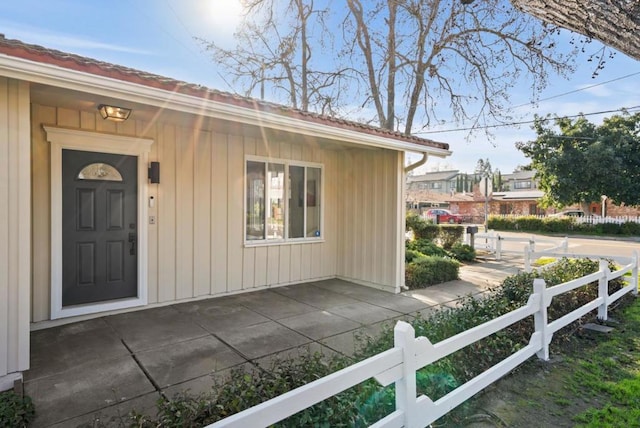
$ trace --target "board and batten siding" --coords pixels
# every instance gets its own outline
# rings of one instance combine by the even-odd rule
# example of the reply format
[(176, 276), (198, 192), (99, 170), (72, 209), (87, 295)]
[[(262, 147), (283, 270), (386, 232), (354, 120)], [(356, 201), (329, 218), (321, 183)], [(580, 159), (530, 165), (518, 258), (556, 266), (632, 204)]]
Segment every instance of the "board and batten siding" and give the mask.
[(21, 379), (21, 372), (29, 369), (29, 325), (31, 273), (31, 212), (30, 205), (31, 193), (30, 168), (30, 112), (29, 105), (30, 93), (28, 83), (6, 78), (0, 78), (0, 391), (13, 387), (14, 380)]
[(404, 222), (402, 218), (402, 158), (402, 153), (388, 150), (349, 150), (340, 157), (339, 165), (341, 189), (338, 207), (339, 252), (338, 277), (357, 283), (387, 290), (393, 292), (398, 292), (403, 284), (402, 268), (399, 264), (401, 249), (398, 244), (398, 237), (403, 236)]
[[(160, 184), (147, 184), (148, 195), (156, 200), (154, 206), (148, 208), (148, 215), (156, 217), (156, 225), (148, 225), (148, 301), (150, 305), (251, 290), (257, 288), (337, 277), (339, 253), (338, 242), (339, 229), (338, 202), (343, 186), (339, 160), (344, 150), (321, 149), (310, 137), (293, 135), (268, 141), (232, 133), (222, 132), (216, 121), (199, 121), (185, 116), (184, 121), (159, 119), (153, 122), (131, 119), (122, 123), (106, 122), (96, 113), (31, 103), (33, 206), (33, 293), (31, 322), (50, 320), (50, 148), (42, 124), (153, 139), (149, 161), (159, 161), (161, 166)], [(247, 155), (320, 163), (324, 165), (324, 242), (253, 246), (244, 246), (244, 162)]]

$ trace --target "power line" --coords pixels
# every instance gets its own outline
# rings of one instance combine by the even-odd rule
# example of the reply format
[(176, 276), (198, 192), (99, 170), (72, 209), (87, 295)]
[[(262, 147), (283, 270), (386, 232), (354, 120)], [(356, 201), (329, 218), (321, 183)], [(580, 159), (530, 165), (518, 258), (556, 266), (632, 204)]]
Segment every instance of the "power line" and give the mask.
[[(488, 125), (477, 127), (468, 127), (445, 130), (423, 131), (414, 133), (415, 135), (422, 134), (428, 134), (443, 133), (465, 131), (480, 129), (486, 129), (502, 127), (508, 127), (526, 124), (530, 124), (535, 123), (535, 119), (525, 121), (513, 122), (500, 124)], [(587, 113), (583, 113), (558, 117), (559, 118), (572, 118), (604, 114), (624, 111), (628, 111), (630, 112), (640, 108), (640, 106), (636, 106), (627, 108), (623, 107), (618, 109)]]
[[(633, 73), (606, 81), (595, 84), (589, 85), (585, 87), (578, 89), (544, 98), (536, 101), (538, 103), (554, 99), (586, 90), (603, 85), (638, 75), (640, 75), (640, 71)], [(516, 109), (521, 107), (530, 106), (536, 103), (528, 102), (509, 108)]]

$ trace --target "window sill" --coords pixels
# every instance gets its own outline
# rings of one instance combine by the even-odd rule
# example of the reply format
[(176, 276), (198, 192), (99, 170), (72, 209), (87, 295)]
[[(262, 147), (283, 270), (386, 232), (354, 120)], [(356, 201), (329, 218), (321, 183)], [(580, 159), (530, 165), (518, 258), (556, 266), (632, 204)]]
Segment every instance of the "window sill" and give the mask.
[(321, 237), (317, 238), (307, 238), (284, 240), (267, 240), (245, 241), (243, 246), (246, 248), (260, 247), (271, 246), (296, 245), (307, 244), (320, 243), (324, 243), (325, 239)]

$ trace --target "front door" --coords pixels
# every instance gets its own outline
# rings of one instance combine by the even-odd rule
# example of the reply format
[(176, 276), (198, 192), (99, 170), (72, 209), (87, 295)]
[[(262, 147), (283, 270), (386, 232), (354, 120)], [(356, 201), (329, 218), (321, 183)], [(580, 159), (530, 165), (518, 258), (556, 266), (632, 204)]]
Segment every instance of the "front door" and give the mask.
[(131, 156), (62, 149), (62, 307), (67, 306), (100, 302), (137, 296), (137, 156)]

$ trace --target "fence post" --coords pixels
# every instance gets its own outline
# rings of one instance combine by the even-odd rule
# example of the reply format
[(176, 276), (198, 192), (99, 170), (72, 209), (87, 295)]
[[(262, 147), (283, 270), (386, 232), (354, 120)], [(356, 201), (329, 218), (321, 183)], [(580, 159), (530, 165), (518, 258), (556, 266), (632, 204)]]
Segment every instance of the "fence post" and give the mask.
[(524, 268), (525, 272), (530, 273), (531, 271), (531, 253), (530, 246), (525, 246), (524, 251)]
[(394, 328), (394, 346), (403, 349), (403, 363), (402, 367), (403, 377), (395, 382), (396, 396), (396, 409), (404, 411), (404, 427), (408, 427), (417, 426), (418, 422), (417, 416), (416, 367), (416, 356), (415, 331), (411, 325), (403, 321), (399, 321)]
[(598, 319), (602, 321), (606, 321), (608, 317), (608, 276), (610, 272), (607, 261), (603, 259), (600, 259), (599, 264), (599, 271), (602, 275), (598, 282), (598, 297), (603, 299), (603, 303), (598, 306)]
[(633, 295), (637, 296), (638, 294), (638, 266), (640, 258), (639, 259), (639, 254), (637, 250), (634, 250), (632, 258), (633, 258), (634, 262), (634, 268), (632, 268), (632, 278), (631, 280), (634, 285), (633, 292), (632, 290)]
[(498, 233), (496, 241), (496, 260), (500, 261), (501, 259), (501, 255), (502, 239), (500, 235)]
[(535, 238), (533, 235), (530, 240), (531, 251), (534, 252), (535, 252)]
[(549, 344), (551, 340), (551, 337), (547, 338), (548, 320), (547, 305), (545, 296), (546, 294), (546, 282), (542, 279), (538, 278), (534, 279), (533, 288), (534, 293), (540, 295), (540, 301), (538, 311), (534, 313), (534, 321), (535, 331), (541, 334), (542, 349), (536, 353), (539, 359), (546, 361), (549, 361)]

